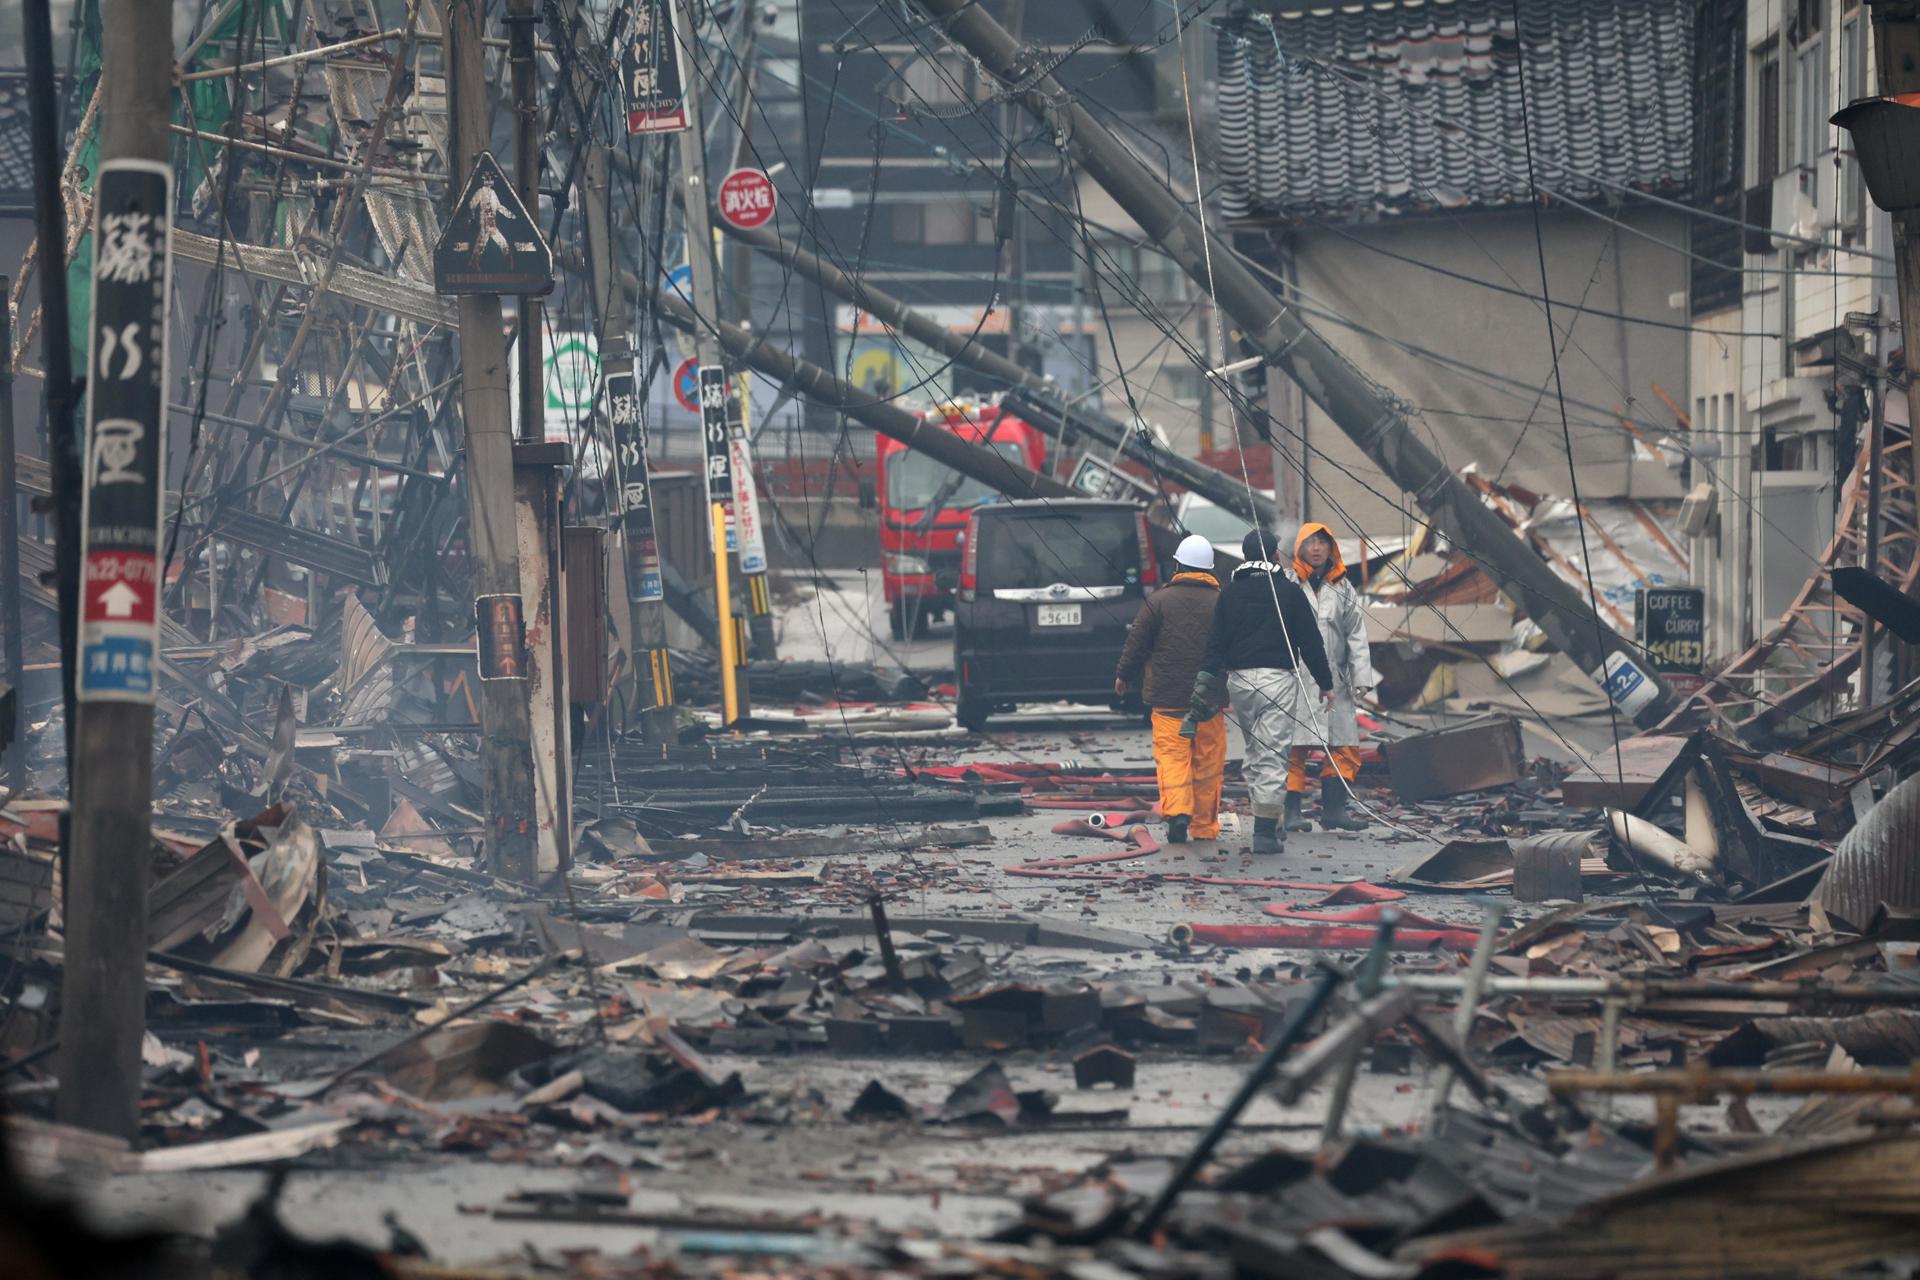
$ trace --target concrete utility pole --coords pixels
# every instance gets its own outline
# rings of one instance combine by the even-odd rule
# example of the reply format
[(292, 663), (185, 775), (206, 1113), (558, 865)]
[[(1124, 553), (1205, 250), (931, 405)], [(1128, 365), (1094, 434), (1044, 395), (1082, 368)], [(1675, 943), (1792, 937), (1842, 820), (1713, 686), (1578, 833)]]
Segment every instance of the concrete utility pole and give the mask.
[(1279, 517), (1275, 503), (1259, 493), (1250, 496), (1242, 479), (1161, 448), (1152, 438), (1094, 410), (1065, 402), (1047, 378), (996, 352), (968, 333), (956, 332), (881, 289), (842, 270), (779, 235), (770, 224), (749, 230), (723, 223), (725, 234), (768, 253), (789, 269), (851, 303), (893, 329), (1008, 388), (1007, 408), (1059, 436), (1077, 434), (1089, 437), (1155, 469), (1246, 520), (1272, 524)]
[[(486, 820), (484, 847), (488, 869), (502, 878), (530, 884), (536, 877), (535, 797), (526, 665), (527, 657), (515, 521), (511, 419), (502, 308), (498, 295), (462, 294), (459, 303), (470, 561), (483, 651), (497, 643), (511, 674), (481, 680), (482, 757)], [(490, 141), (480, 0), (451, 0), (447, 8), (446, 61), (454, 129), (453, 173), (465, 177)], [(449, 201), (458, 199), (459, 184), (449, 183)]]
[[(830, 372), (798, 358), (740, 326), (719, 323), (717, 337), (708, 339), (743, 363), (818, 403), (834, 409), (870, 429), (894, 438), (950, 468), (990, 486), (1012, 499), (1085, 497), (1065, 482), (1029, 469), (1002, 454), (947, 431), (930, 431), (916, 414), (843, 382)], [(711, 322), (673, 293), (662, 293), (656, 296), (662, 320), (687, 333), (709, 334)], [(1169, 556), (1179, 537), (1157, 529), (1154, 536), (1168, 535), (1161, 552)]]
[[(514, 115), (514, 182), (522, 203), (533, 217), (539, 218), (540, 133), (534, 31), (540, 20), (531, 0), (511, 0), (502, 21), (508, 30), (510, 76)], [(520, 325), (516, 354), (519, 378), (518, 441), (525, 443), (544, 443), (543, 304), (538, 296), (529, 295), (519, 298)]]
[[(17, 449), (13, 400), (12, 333), (10, 310), (0, 302), (0, 503), (6, 504), (0, 511), (0, 628), (4, 628), (4, 669), (6, 682), (14, 692), (14, 722), (0, 725), (8, 741), (4, 756), (4, 780), (10, 795), (18, 795), (26, 784), (26, 756), (18, 725), (24, 664), (19, 573), (19, 490), (17, 480)], [(9, 295), (9, 279), (0, 275), (0, 298)]]
[[(76, 718), (74, 692), (78, 598), (81, 483), (74, 426), (75, 381), (72, 367), (65, 253), (67, 227), (60, 183), (62, 170), (59, 102), (55, 85), (49, 0), (26, 0), (23, 9), (23, 38), (30, 104), (30, 141), (35, 197), (35, 235), (41, 252), (38, 285), (44, 334), (42, 346), (50, 474), (55, 503), (53, 524), (60, 645), (63, 724), (70, 788)], [(62, 857), (66, 854), (69, 818), (62, 817)], [(10, 345), (4, 357), (12, 361)]]
[(1409, 427), (1405, 417), (1288, 305), (1270, 291), (1231, 247), (1206, 231), (1190, 208), (1051, 74), (1037, 74), (1048, 58), (1017, 41), (974, 0), (918, 0), (949, 37), (1005, 85), (1018, 88), (1024, 105), (1065, 141), (1076, 166), (1112, 195), (1149, 239), (1161, 245), (1231, 320), (1230, 343), (1248, 348), (1292, 378), (1396, 485), (1411, 494), (1444, 534), (1475, 557), (1555, 644), (1605, 687), (1620, 711), (1644, 727), (1656, 724), (1672, 710), (1675, 697), (1659, 676), (1634, 656), (1632, 642), (1600, 624), (1581, 591), (1561, 579)]
[[(83, 575), (70, 798), (71, 840), (64, 901), (64, 948), (56, 1115), (60, 1121), (132, 1140), (139, 1126), (151, 813), (152, 715), (157, 659), (157, 614), (172, 177), (167, 158), (173, 44), (170, 7), (135, 0), (107, 0), (104, 7), (101, 127), (93, 222), (93, 279), (82, 516)], [(42, 271), (64, 271), (64, 245), (43, 244)], [(49, 348), (67, 342), (67, 331), (49, 329), (44, 340)]]
[(695, 311), (706, 322), (693, 327), (699, 369), (701, 405), (713, 545), (724, 720), (729, 725), (751, 713), (739, 677), (745, 637), (734, 612), (726, 542), (727, 507), (732, 495), (732, 470), (727, 402), (731, 388), (718, 346), (709, 327), (720, 322), (713, 240), (706, 190), (699, 48), (691, 5), (685, 0), (674, 0), (676, 37), (683, 43), (691, 72), (683, 101), (688, 127), (679, 133), (687, 249)]
[[(769, 586), (769, 566), (763, 553), (757, 568), (748, 568), (746, 538), (741, 535), (738, 548), (746, 595), (747, 625), (754, 657), (771, 660), (778, 657)], [(740, 126), (734, 153), (734, 168), (750, 168), (752, 153), (752, 111), (758, 60), (758, 10), (750, 3), (742, 9), (743, 29), (739, 91), (733, 113)], [(752, 253), (740, 245), (728, 257), (733, 321), (751, 327), (752, 318)], [(752, 471), (751, 425), (748, 421), (751, 377), (743, 373), (740, 377), (740, 435), (734, 463), (747, 471), (744, 484), (736, 476), (736, 491), (750, 492), (755, 480)], [(735, 529), (744, 534), (741, 511), (735, 510)]]
[[(665, 292), (654, 295), (661, 320), (687, 333), (717, 331), (717, 343), (740, 362), (812, 401), (840, 412), (861, 425), (892, 438), (950, 468), (991, 487), (1011, 499), (1078, 498), (1086, 496), (1060, 479), (1033, 471), (992, 449), (973, 443), (950, 431), (928, 431), (919, 417), (890, 400), (879, 399), (838, 379), (833, 373), (798, 358), (745, 328), (725, 323), (714, 326), (679, 297)], [(1181, 539), (1178, 532), (1151, 525), (1150, 533), (1157, 556), (1170, 559)], [(621, 283), (637, 292), (642, 287), (634, 275), (621, 271)]]
[(667, 607), (653, 510), (649, 454), (627, 326), (626, 290), (615, 286), (609, 208), (609, 148), (595, 145), (586, 156), (582, 198), (590, 273), (599, 307), (599, 346), (605, 384), (602, 399), (609, 420), (615, 480), (610, 487), (610, 519), (620, 538), (624, 565), (639, 725), (646, 741), (665, 744), (674, 741), (675, 721), (667, 638)]
[[(665, 744), (674, 741), (675, 721), (667, 639), (667, 606), (652, 503), (650, 467), (628, 324), (627, 292), (615, 283), (615, 254), (610, 204), (612, 148), (594, 142), (582, 160), (577, 191), (586, 237), (586, 268), (598, 313), (597, 334), (603, 381), (601, 401), (610, 429), (613, 481), (608, 487), (608, 518), (619, 545), (627, 598), (629, 655), (634, 667), (637, 722), (646, 741)], [(576, 20), (580, 0), (561, 0), (559, 11), (565, 28), (574, 32), (573, 86), (576, 103), (596, 102), (596, 85), (591, 70), (599, 53), (591, 27)]]
[[(570, 863), (571, 757), (568, 678), (565, 660), (565, 581), (562, 558), (564, 520), (558, 473), (568, 460), (567, 442), (547, 442), (545, 424), (544, 306), (538, 295), (522, 294), (517, 352), (519, 376), (518, 428), (514, 450), (514, 495), (522, 595), (531, 607), (526, 620), (526, 674), (535, 789), (536, 866), (540, 875), (565, 869)], [(539, 221), (541, 135), (534, 33), (541, 21), (532, 0), (512, 0), (502, 19), (508, 30), (510, 77), (514, 108), (515, 189), (530, 218)]]

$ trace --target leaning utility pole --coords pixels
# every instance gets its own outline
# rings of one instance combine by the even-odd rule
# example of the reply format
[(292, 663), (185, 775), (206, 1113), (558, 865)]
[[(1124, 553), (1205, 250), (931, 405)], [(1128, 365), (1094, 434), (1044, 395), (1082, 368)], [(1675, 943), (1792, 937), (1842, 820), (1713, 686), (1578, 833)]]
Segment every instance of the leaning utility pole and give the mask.
[(1148, 238), (1163, 247), (1232, 321), (1228, 336), (1295, 380), (1392, 482), (1413, 496), (1444, 534), (1476, 558), (1549, 638), (1604, 687), (1621, 712), (1645, 727), (1657, 723), (1674, 707), (1674, 696), (1657, 674), (1634, 658), (1632, 643), (1601, 624), (1587, 601), (1531, 549), (1411, 430), (1404, 415), (1263, 283), (1229, 245), (1211, 234), (1185, 203), (1049, 72), (1049, 57), (1018, 42), (974, 0), (917, 0), (952, 40), (1013, 92), (1066, 146), (1076, 166), (1112, 195)]
[[(530, 884), (536, 877), (535, 796), (528, 693), (526, 641), (516, 535), (511, 419), (501, 301), (497, 294), (463, 294), (458, 298), (469, 527), (468, 537), (481, 665), (482, 770), (485, 801), (484, 847), (488, 869), (503, 879)], [(489, 134), (481, 0), (451, 0), (446, 18), (446, 63), (453, 121), (453, 174), (465, 176), (488, 146)], [(449, 183), (449, 201), (459, 200), (459, 182)]]
[(955, 331), (862, 278), (847, 272), (781, 236), (771, 225), (745, 229), (723, 221), (723, 230), (730, 237), (768, 253), (790, 270), (849, 302), (888, 327), (1001, 384), (1008, 390), (1002, 405), (1055, 436), (1084, 435), (1154, 469), (1244, 519), (1271, 524), (1279, 517), (1274, 501), (1247, 488), (1242, 479), (1162, 448), (1147, 431), (1136, 430), (1098, 411), (1065, 402), (1046, 377), (991, 349), (975, 335)]
[[(64, 734), (70, 791), (76, 718), (74, 695), (79, 570), (80, 506), (79, 450), (74, 428), (75, 381), (72, 370), (66, 263), (67, 229), (61, 183), (60, 105), (55, 85), (49, 0), (26, 0), (23, 10), (23, 38), (30, 104), (30, 141), (35, 197), (35, 228), (40, 260), (39, 287), (49, 466), (54, 500), (53, 523)], [(62, 855), (67, 847), (69, 817), (62, 817)], [(11, 365), (13, 354), (10, 344), (4, 355)]]
[[(158, 595), (173, 176), (168, 160), (172, 53), (171, 8), (141, 0), (107, 0), (104, 8), (100, 158), (92, 207), (93, 276), (83, 477), (81, 602), (70, 801), (71, 838), (64, 902), (64, 949), (56, 1116), (62, 1122), (130, 1139), (138, 1135), (144, 1009)], [(43, 272), (64, 270), (63, 244), (43, 244)], [(65, 330), (47, 331), (48, 347), (67, 342)]]
[(698, 362), (698, 381), (715, 569), (716, 613), (719, 629), (723, 719), (729, 726), (749, 713), (739, 682), (743, 639), (734, 616), (726, 539), (727, 508), (733, 496), (729, 399), (731, 388), (712, 329), (720, 320), (712, 230), (707, 211), (699, 49), (689, 0), (673, 0), (676, 38), (693, 56), (686, 60), (693, 73), (685, 86), (684, 108), (688, 125), (679, 135), (685, 213), (686, 249), (691, 277), (694, 310), (702, 322), (693, 329)]

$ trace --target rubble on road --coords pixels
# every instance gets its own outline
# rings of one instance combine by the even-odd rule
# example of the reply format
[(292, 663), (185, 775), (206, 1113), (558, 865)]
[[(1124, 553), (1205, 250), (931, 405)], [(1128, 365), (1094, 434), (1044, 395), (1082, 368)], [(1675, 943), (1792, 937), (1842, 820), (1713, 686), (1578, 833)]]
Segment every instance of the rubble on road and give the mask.
[[(1156, 777), (1074, 727), (972, 743), (860, 737), (859, 727), (919, 709), (849, 702), (923, 697), (883, 673), (755, 672), (796, 715), (723, 740), (689, 719), (672, 744), (606, 734), (579, 752), (571, 861), (526, 884), (499, 879), (480, 859), (479, 757), (444, 668), (470, 659), (383, 637), (349, 608), (346, 640), (291, 627), (174, 656), (202, 694), (165, 722), (151, 867), (145, 1092), (140, 1143), (107, 1149), (51, 1121), (61, 935), (57, 792), (13, 796), (0, 811), (0, 926), (8, 955), (0, 1049), (8, 1142), (36, 1180), (296, 1167), (296, 1178), (396, 1162), (472, 1161), (574, 1180), (479, 1195), (461, 1210), (490, 1222), (649, 1233), (641, 1245), (426, 1263), (408, 1249), (407, 1207), (372, 1241), (303, 1236), (272, 1188), (209, 1245), (231, 1257), (308, 1251), (405, 1274), (727, 1275), (754, 1257), (790, 1275), (1421, 1276), (1562, 1272), (1713, 1274), (1713, 1259), (1779, 1258), (1812, 1270), (1809, 1240), (1848, 1239), (1848, 1260), (1912, 1250), (1910, 1063), (1920, 1059), (1920, 913), (1905, 851), (1915, 797), (1877, 743), (1749, 746), (1720, 727), (1625, 738), (1614, 755), (1541, 758), (1526, 727), (1496, 709), (1420, 724), (1393, 710), (1369, 716), (1356, 793), (1373, 833), (1305, 833), (1281, 860), (1244, 854), (1245, 785), (1230, 767), (1224, 840), (1163, 846)], [(708, 1167), (750, 1168), (758, 1143), (831, 1198), (753, 1207), (690, 1190)], [(1262, 1110), (1213, 1126), (1232, 1089), (1296, 1021), (1301, 1041), (1251, 1093)], [(1041, 1143), (1057, 1162), (1025, 1173), (989, 1144)], [(962, 1231), (938, 1207), (946, 1195), (994, 1206)], [(907, 1228), (877, 1209), (904, 1198), (935, 1207)], [(1212, 1127), (1226, 1142), (1181, 1176), (1182, 1156)], [(1338, 977), (1325, 1008), (1313, 1004), (1316, 958)]]

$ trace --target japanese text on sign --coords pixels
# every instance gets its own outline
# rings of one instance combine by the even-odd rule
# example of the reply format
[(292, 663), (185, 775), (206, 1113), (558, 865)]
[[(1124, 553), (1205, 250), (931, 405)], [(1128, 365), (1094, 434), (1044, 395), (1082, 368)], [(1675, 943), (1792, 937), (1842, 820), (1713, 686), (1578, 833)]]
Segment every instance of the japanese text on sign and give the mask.
[(733, 487), (727, 412), (728, 390), (726, 374), (720, 366), (702, 365), (698, 371), (699, 393), (706, 467), (708, 502), (729, 504), (733, 496)]
[(685, 104), (685, 77), (673, 0), (640, 0), (632, 9), (634, 29), (622, 57), (621, 67), (629, 135), (676, 132), (689, 128)]
[(1705, 598), (1702, 589), (1660, 587), (1641, 590), (1635, 597), (1635, 636), (1644, 647), (1654, 669), (1663, 673), (1698, 673), (1702, 669), (1705, 653)]
[(153, 702), (155, 693), (165, 381), (167, 359), (172, 175), (168, 165), (124, 158), (102, 163), (94, 198), (94, 257), (82, 510), (80, 654), (76, 674), (76, 696), (82, 701)]
[(624, 536), (629, 598), (637, 603), (664, 599), (664, 587), (650, 491), (650, 475), (646, 437), (634, 375), (627, 367), (605, 374), (606, 401), (614, 449), (619, 515)]

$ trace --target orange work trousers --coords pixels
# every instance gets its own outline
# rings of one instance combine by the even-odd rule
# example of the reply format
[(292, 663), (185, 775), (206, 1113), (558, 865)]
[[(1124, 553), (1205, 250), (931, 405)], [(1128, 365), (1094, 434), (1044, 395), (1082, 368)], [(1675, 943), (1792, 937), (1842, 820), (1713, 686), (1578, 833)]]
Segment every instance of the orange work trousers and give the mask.
[[(1338, 776), (1350, 783), (1357, 777), (1361, 763), (1361, 749), (1357, 746), (1332, 746), (1320, 773), (1322, 779)], [(1307, 788), (1308, 757), (1313, 747), (1293, 747), (1290, 752), (1288, 778), (1288, 790), (1292, 792), (1304, 792)]]
[(1214, 840), (1220, 833), (1219, 815), (1227, 752), (1226, 718), (1223, 712), (1200, 724), (1194, 739), (1182, 738), (1179, 733), (1183, 712), (1155, 710), (1152, 715), (1153, 750), (1156, 766), (1162, 814), (1167, 817), (1190, 816), (1189, 834), (1196, 840)]

